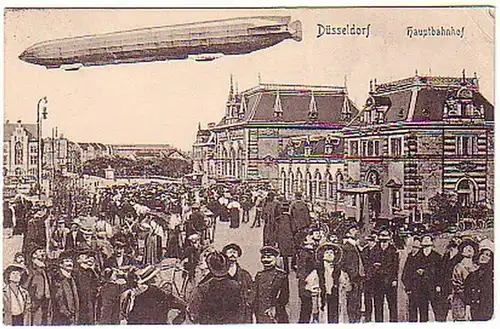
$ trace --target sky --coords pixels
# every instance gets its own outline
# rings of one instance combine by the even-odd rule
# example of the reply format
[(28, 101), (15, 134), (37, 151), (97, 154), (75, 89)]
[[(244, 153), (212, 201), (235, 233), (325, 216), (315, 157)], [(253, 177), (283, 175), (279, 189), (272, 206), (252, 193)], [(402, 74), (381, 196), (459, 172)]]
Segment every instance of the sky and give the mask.
[[(370, 79), (376, 79), (380, 83), (412, 76), (417, 72), (421, 75), (460, 76), (464, 68), (468, 77), (477, 72), (480, 90), (490, 102), (494, 103), (494, 23), (486, 8), (431, 8), (302, 8), (245, 10), (213, 9), (209, 10), (153, 9), (146, 10), (130, 9), (79, 9), (21, 10), (5, 12), (4, 41), (4, 117), (12, 122), (36, 123), (36, 102), (45, 95), (48, 99), (48, 119), (44, 121), (44, 136), (50, 136), (52, 127), (58, 127), (58, 131), (71, 140), (81, 142), (99, 142), (112, 144), (133, 143), (155, 143), (170, 144), (186, 151), (191, 149), (198, 125), (219, 121), (224, 114), (231, 73), (240, 91), (257, 86), (259, 74), (263, 83), (280, 83), (347, 86), (349, 95), (359, 108), (367, 98)], [(287, 40), (275, 46), (244, 55), (226, 56), (210, 62), (197, 62), (190, 60), (91, 67), (71, 72), (29, 64), (17, 59), (20, 53), (35, 43), (52, 39), (146, 27), (228, 18), (267, 15), (283, 15), (302, 22), (303, 38), (301, 42)], [(363, 27), (370, 23), (370, 36), (339, 36), (327, 35), (317, 38), (318, 24), (340, 26), (348, 24)], [(409, 37), (406, 30), (409, 25), (419, 29), (436, 28), (464, 28), (464, 37)]]

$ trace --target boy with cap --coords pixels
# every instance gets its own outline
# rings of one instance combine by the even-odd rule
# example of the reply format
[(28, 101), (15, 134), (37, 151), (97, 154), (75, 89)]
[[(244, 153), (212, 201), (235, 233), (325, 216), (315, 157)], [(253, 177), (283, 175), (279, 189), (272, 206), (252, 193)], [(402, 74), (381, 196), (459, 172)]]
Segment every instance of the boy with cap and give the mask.
[(328, 323), (339, 323), (339, 283), (341, 271), (339, 264), (342, 259), (342, 250), (340, 246), (329, 242), (326, 242), (319, 246), (316, 252), (316, 258), (318, 262), (317, 268), (319, 280), (321, 305), (321, 310), (324, 310), (324, 307), (327, 306), (327, 315)]
[(288, 316), (285, 307), (289, 301), (289, 284), (288, 277), (285, 271), (277, 268), (277, 258), (280, 252), (275, 248), (271, 246), (264, 246), (260, 251), (261, 255), (261, 259), (264, 269), (256, 274), (255, 281), (255, 286), (256, 298), (254, 306), (254, 310), (256, 317), (257, 323), (289, 323)]
[(399, 256), (395, 247), (390, 243), (391, 239), (390, 233), (386, 230), (382, 230), (379, 234), (378, 238), (379, 244), (374, 248), (372, 256), (372, 268), (374, 291), (375, 322), (383, 322), (383, 309), (384, 299), (387, 300), (389, 311), (390, 322), (397, 322), (397, 286), (399, 263)]

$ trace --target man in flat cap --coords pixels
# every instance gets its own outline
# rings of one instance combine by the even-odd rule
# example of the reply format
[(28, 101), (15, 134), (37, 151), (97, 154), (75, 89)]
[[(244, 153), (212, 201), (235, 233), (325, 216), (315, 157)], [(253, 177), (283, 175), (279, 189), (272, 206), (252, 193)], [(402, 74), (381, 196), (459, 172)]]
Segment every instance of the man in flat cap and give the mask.
[(391, 234), (386, 230), (381, 230), (378, 237), (379, 242), (373, 251), (372, 258), (372, 267), (374, 291), (374, 297), (375, 319), (376, 322), (383, 322), (383, 309), (384, 299), (386, 299), (389, 307), (389, 317), (391, 322), (397, 322), (398, 318), (397, 311), (397, 287), (399, 264), (399, 256), (395, 247), (391, 243)]
[(78, 320), (78, 324), (85, 325), (90, 325), (95, 324), (96, 314), (95, 314), (98, 290), (100, 283), (100, 277), (95, 270), (96, 260), (96, 255), (94, 251), (86, 249), (78, 251), (79, 262), (76, 267), (75, 274), (75, 278), (77, 286), (80, 303), (80, 310)]
[(347, 311), (350, 324), (351, 323), (356, 323), (360, 322), (361, 314), (361, 299), (363, 282), (365, 278), (365, 271), (359, 246), (358, 241), (360, 233), (358, 224), (353, 222), (346, 224), (344, 236), (345, 234), (344, 242), (342, 246), (343, 252), (342, 269), (347, 275), (352, 288), (347, 294)]
[(265, 246), (260, 250), (261, 256), (261, 262), (264, 268), (256, 274), (255, 281), (255, 289), (256, 297), (254, 305), (254, 310), (256, 317), (257, 323), (289, 323), (288, 315), (285, 308), (289, 301), (289, 284), (288, 277), (285, 271), (277, 268), (277, 259), (279, 255), (279, 251), (275, 248), (271, 246)]
[(31, 252), (30, 258), (31, 258), (28, 274), (29, 273), (28, 277), (24, 286), (28, 291), (30, 295), (32, 303), (32, 306), (30, 310), (31, 322), (32, 325), (50, 325), (51, 297), (51, 292), (46, 264), (47, 255), (44, 247), (35, 247)]
[(226, 245), (222, 250), (222, 253), (228, 257), (229, 261), (229, 267), (228, 272), (229, 278), (236, 281), (241, 288), (243, 296), (243, 303), (242, 307), (243, 311), (242, 318), (242, 323), (253, 323), (253, 311), (252, 306), (255, 300), (254, 283), (252, 277), (248, 271), (242, 268), (238, 262), (238, 258), (240, 258), (242, 254), (242, 250), (240, 246), (234, 243)]
[(372, 265), (373, 253), (374, 250), (377, 245), (377, 241), (378, 237), (376, 233), (372, 233), (366, 237), (366, 244), (362, 251), (363, 264), (366, 271), (366, 275), (363, 288), (364, 300), (365, 307), (364, 318), (364, 322), (372, 322), (372, 317), (374, 301), (374, 292), (373, 273), (374, 269)]
[(78, 291), (76, 282), (73, 276), (74, 263), (73, 258), (73, 252), (65, 251), (60, 254), (58, 261), (58, 268), (54, 274), (53, 281), (53, 316), (52, 325), (74, 325), (78, 324), (78, 320), (80, 305)]
[[(422, 236), (421, 243), (421, 250), (416, 254), (415, 259), (414, 267), (409, 279), (409, 287), (406, 287), (415, 298), (420, 322), (428, 322), (429, 305), (431, 302), (434, 310), (436, 307), (435, 303), (437, 295), (441, 293), (441, 262), (442, 256), (434, 250), (434, 239), (432, 235), (427, 234)], [(412, 318), (408, 318), (410, 322), (417, 322), (416, 314), (412, 314)]]
[(403, 268), (402, 277), (402, 281), (406, 292), (408, 296), (408, 317), (414, 321), (418, 319), (417, 312), (417, 303), (416, 294), (412, 294), (411, 289), (413, 276), (416, 270), (415, 265), (416, 256), (421, 249), (421, 236), (414, 236), (412, 239), (409, 252)]

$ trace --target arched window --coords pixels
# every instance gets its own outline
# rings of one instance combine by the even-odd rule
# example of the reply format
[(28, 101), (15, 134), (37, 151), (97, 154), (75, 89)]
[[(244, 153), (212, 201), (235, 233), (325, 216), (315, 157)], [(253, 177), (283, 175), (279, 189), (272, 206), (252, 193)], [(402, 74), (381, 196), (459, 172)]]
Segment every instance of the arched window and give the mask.
[(294, 197), (293, 196), (297, 189), (296, 188), (296, 181), (295, 181), (293, 172), (290, 170), (288, 175), (289, 187), (289, 193), (290, 197)]
[(333, 199), (335, 198), (335, 194), (336, 188), (335, 183), (333, 177), (329, 171), (327, 171), (325, 176), (326, 186), (326, 197), (329, 199)]
[(324, 190), (322, 182), (322, 176), (318, 169), (317, 171), (316, 169), (315, 176), (315, 195), (321, 198), (324, 196), (323, 191)]
[(458, 194), (458, 201), (461, 206), (469, 206), (475, 203), (477, 199), (476, 196), (477, 190), (475, 182), (469, 179), (463, 179), (459, 181), (457, 185), (456, 190)]
[(227, 161), (228, 156), (227, 153), (226, 149), (223, 146), (222, 151), (221, 163), (222, 171), (222, 175), (225, 176), (228, 174)]
[(296, 186), (296, 190), (299, 190), (303, 192), (301, 193), (307, 193), (304, 191), (303, 184), (303, 177), (302, 172), (298, 169), (296, 174), (295, 181)]
[(340, 172), (336, 174), (336, 192), (337, 200), (339, 201), (343, 201), (344, 198), (342, 193), (339, 191), (343, 189), (344, 180), (343, 176)]
[(313, 189), (311, 173), (308, 170), (306, 173), (305, 184), (307, 198), (308, 196), (311, 200), (313, 197)]
[(236, 152), (234, 148), (231, 148), (231, 152), (230, 167), (230, 176), (235, 176), (235, 178), (237, 174), (236, 169), (237, 171), (237, 165), (236, 160), (237, 162), (237, 157)]
[(380, 175), (377, 171), (373, 170), (372, 170), (368, 172), (366, 176), (366, 182), (371, 185), (380, 185)]
[(281, 177), (280, 181), (281, 185), (281, 190), (284, 195), (286, 195), (287, 191), (287, 178), (286, 173), (283, 169), (281, 172)]
[(18, 141), (18, 142), (15, 143), (15, 165), (22, 165), (23, 163), (23, 152), (22, 143)]

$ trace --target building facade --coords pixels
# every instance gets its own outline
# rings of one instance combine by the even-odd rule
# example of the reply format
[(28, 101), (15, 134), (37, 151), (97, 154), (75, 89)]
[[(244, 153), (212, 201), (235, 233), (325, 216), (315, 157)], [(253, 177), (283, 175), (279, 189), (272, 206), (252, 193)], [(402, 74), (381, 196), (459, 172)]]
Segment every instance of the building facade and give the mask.
[(4, 134), (3, 171), (4, 177), (31, 177), (36, 180), (38, 173), (38, 133), (36, 124), (26, 124), (19, 121), (16, 123), (10, 123), (8, 120), (4, 125)]
[(194, 168), (203, 172), (208, 178), (244, 180), (268, 180), (275, 185), (279, 184), (280, 162), (283, 158), (290, 138), (301, 136), (325, 135), (334, 131), (339, 131), (359, 112), (349, 98), (345, 87), (278, 84), (262, 84), (240, 93), (234, 91), (231, 83), (225, 115), (219, 123), (210, 125), (204, 129), (199, 129), (196, 142), (193, 146)]
[(346, 205), (346, 212), (350, 215), (359, 210), (359, 205), (366, 205), (363, 217), (367, 220), (374, 218), (392, 218), (400, 216), (419, 222), (429, 210), (429, 199), (441, 192), (453, 192), (457, 194), (459, 205), (469, 206), (480, 201), (486, 201), (492, 205), (493, 197), (493, 105), (485, 99), (479, 91), (477, 77), (434, 77), (417, 75), (403, 80), (373, 85), (366, 103), (353, 124), (344, 129), (344, 174), (349, 183), (343, 188), (347, 199), (346, 204), (352, 206), (351, 213)]

